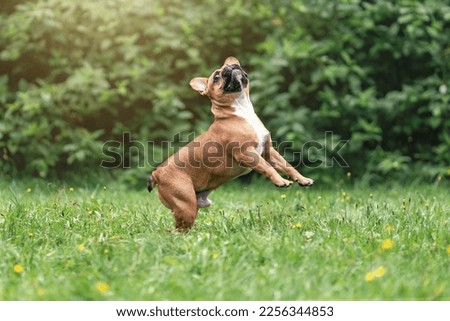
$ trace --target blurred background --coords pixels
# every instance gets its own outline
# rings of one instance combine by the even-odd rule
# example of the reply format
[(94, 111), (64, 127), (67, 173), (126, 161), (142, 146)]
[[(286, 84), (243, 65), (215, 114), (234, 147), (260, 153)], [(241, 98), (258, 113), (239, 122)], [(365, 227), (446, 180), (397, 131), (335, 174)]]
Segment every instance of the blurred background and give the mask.
[[(230, 55), (236, 55), (250, 76), (252, 100), (256, 111), (277, 142), (289, 141), (283, 151), (288, 159), (297, 164), (304, 163), (300, 169), (305, 174), (326, 183), (338, 178), (379, 182), (389, 179), (404, 182), (417, 178), (433, 181), (450, 179), (450, 7), (448, 1), (430, 0), (367, 1), (351, 0), (296, 0), (290, 1), (230, 0), (213, 1), (175, 0), (57, 0), (15, 1), (2, 0), (0, 6), (0, 174), (7, 179), (33, 176), (47, 178), (105, 173), (118, 177), (128, 183), (142, 185), (142, 180), (170, 148), (175, 149), (187, 139), (206, 130), (211, 122), (210, 102), (189, 87), (189, 80), (196, 76), (207, 76)], [(102, 160), (111, 160), (105, 153), (105, 143), (113, 141), (122, 161), (114, 170), (100, 167)], [(312, 149), (307, 158), (297, 153), (305, 142), (317, 142), (324, 149)], [(333, 150), (341, 155), (349, 167), (339, 167), (333, 160)], [(333, 132), (332, 142), (324, 133)], [(170, 147), (164, 141), (174, 141)]]

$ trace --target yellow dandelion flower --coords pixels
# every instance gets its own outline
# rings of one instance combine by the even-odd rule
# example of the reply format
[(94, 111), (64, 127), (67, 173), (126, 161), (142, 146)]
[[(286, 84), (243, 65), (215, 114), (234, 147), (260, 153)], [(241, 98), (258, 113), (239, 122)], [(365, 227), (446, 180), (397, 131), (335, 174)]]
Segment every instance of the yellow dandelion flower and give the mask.
[(294, 229), (299, 229), (303, 226), (302, 225), (301, 223), (295, 223), (297, 224), (293, 224), (292, 227)]
[(286, 194), (281, 194), (280, 196), (281, 200), (282, 198), (283, 200), (287, 198)]
[(104, 294), (110, 291), (110, 287), (108, 283), (104, 282), (97, 282), (95, 286), (97, 291), (103, 294)]
[(24, 273), (24, 267), (20, 264), (15, 264), (13, 267), (13, 271), (18, 274), (22, 273), (23, 271)]
[(219, 257), (219, 253), (215, 252), (212, 253), (212, 258), (214, 259), (218, 259)]
[(375, 273), (371, 271), (372, 272), (368, 272), (365, 276), (365, 281), (368, 282), (372, 282), (375, 278)]
[(447, 254), (450, 254), (450, 245), (448, 245), (446, 249)]
[(70, 192), (74, 192), (74, 188), (72, 187), (70, 187), (69, 190)]
[(27, 188), (26, 192), (29, 193), (33, 192), (32, 191), (32, 189), (31, 188)]
[(45, 289), (41, 288), (38, 288), (37, 291), (37, 295), (41, 297), (45, 295), (46, 293)]
[(380, 278), (385, 275), (386, 271), (386, 268), (382, 266), (380, 266), (374, 270), (367, 273), (366, 273), (365, 277), (365, 281), (367, 282), (371, 282), (377, 278)]
[(376, 278), (380, 278), (381, 277), (386, 273), (386, 269), (382, 266), (378, 267), (375, 271), (374, 269), (373, 273)]
[(85, 250), (85, 246), (82, 244), (78, 244), (77, 246), (77, 250), (81, 252)]
[(104, 252), (104, 254), (109, 254), (109, 249), (105, 249)]
[(342, 192), (342, 197), (344, 201), (349, 201), (350, 199), (350, 194), (349, 196), (346, 192)]
[(28, 236), (31, 237), (34, 235), (32, 232), (28, 232)]
[(381, 248), (383, 250), (388, 250), (392, 248), (394, 243), (392, 239), (386, 239), (382, 241)]

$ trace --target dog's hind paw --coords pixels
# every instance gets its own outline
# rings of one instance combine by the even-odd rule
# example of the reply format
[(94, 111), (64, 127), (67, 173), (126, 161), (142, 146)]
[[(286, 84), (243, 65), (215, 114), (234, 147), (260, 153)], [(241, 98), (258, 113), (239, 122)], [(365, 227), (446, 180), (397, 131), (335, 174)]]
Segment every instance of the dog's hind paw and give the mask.
[(199, 208), (203, 208), (208, 207), (212, 205), (212, 201), (207, 197), (210, 192), (211, 191), (203, 191), (205, 192), (200, 192), (196, 194), (197, 198), (197, 207)]

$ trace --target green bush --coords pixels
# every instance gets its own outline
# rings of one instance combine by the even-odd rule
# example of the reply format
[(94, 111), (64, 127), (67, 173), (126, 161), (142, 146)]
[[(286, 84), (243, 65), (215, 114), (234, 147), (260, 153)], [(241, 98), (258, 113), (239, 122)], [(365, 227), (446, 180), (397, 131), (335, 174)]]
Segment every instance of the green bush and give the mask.
[[(277, 129), (274, 134), (278, 140), (288, 139), (298, 142), (322, 139), (324, 131), (333, 131), (336, 139), (350, 140), (341, 152), (351, 167), (343, 169), (361, 175), (382, 177), (389, 173), (405, 174), (414, 163), (430, 175), (449, 174), (448, 163), (450, 156), (450, 97), (448, 92), (450, 65), (450, 35), (447, 31), (450, 26), (450, 7), (441, 1), (362, 1), (356, 0), (340, 1), (312, 0), (286, 2), (285, 6), (274, 5), (272, 23), (274, 30), (268, 38), (258, 46), (264, 54), (251, 60), (255, 66), (258, 86), (266, 89), (253, 96), (257, 105), (268, 106), (262, 111), (269, 126)], [(417, 175), (417, 167), (411, 175)]]
[[(102, 157), (102, 142), (121, 139), (125, 132), (131, 133), (131, 140), (141, 142), (170, 140), (176, 132), (186, 135), (196, 127), (205, 128), (206, 120), (211, 118), (207, 102), (189, 88), (189, 80), (195, 76), (207, 74), (228, 55), (249, 52), (253, 42), (261, 38), (257, 22), (260, 17), (251, 13), (251, 8), (258, 5), (256, 1), (212, 1), (198, 2), (177, 0), (165, 1), (118, 0), (114, 1), (79, 1), (50, 0), (24, 3), (16, 6), (14, 12), (0, 15), (0, 67), (3, 75), (0, 79), (0, 149), (3, 155), (1, 171), (8, 173), (21, 172), (45, 176), (49, 173), (85, 168), (98, 168)], [(132, 145), (123, 147), (128, 150)]]

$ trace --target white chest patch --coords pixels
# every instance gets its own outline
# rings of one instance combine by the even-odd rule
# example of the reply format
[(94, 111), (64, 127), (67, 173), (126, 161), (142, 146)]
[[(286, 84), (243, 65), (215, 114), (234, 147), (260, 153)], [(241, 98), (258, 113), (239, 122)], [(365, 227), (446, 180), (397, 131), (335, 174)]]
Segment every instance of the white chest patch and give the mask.
[(244, 92), (233, 102), (232, 106), (235, 110), (234, 114), (243, 118), (250, 124), (256, 133), (258, 140), (257, 152), (261, 155), (264, 149), (264, 147), (269, 137), (269, 132), (254, 111), (253, 106), (248, 96)]

